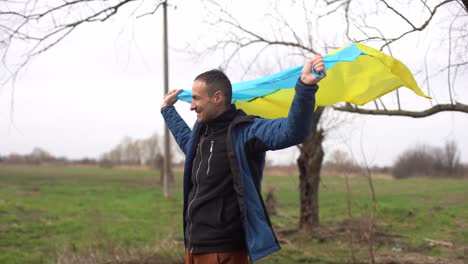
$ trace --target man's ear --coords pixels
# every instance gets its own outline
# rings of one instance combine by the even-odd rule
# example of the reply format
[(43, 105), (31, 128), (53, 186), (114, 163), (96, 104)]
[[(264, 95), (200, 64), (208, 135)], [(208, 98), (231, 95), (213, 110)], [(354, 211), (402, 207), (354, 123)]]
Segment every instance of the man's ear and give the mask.
[(221, 91), (217, 91), (214, 93), (214, 97), (215, 101), (217, 104), (224, 103), (225, 98), (223, 93)]

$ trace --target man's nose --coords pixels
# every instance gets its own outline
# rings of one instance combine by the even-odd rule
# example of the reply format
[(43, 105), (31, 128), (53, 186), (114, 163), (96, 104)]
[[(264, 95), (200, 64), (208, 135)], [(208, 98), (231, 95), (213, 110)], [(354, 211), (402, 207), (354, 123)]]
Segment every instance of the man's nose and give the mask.
[(190, 106), (190, 110), (193, 111), (196, 109), (196, 105), (192, 102)]

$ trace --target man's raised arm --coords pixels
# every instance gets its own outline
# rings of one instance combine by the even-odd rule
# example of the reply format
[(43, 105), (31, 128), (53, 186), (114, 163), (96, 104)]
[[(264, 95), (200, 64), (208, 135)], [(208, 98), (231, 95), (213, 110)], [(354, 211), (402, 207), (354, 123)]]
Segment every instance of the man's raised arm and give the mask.
[(161, 105), (161, 113), (167, 125), (174, 137), (177, 143), (181, 149), (185, 154), (188, 148), (188, 142), (191, 134), (191, 130), (175, 109), (173, 105), (178, 101), (177, 96), (182, 92), (181, 88), (176, 90), (172, 90), (168, 92), (165, 96), (163, 101)]
[[(313, 121), (313, 115), (315, 108), (315, 94), (318, 89), (317, 83), (327, 75), (321, 55), (316, 55), (314, 58), (306, 62), (302, 70), (302, 73), (295, 87), (295, 95), (290, 108), (287, 118), (267, 119), (257, 118), (251, 128), (252, 137), (259, 139), (263, 143), (267, 150), (274, 150), (281, 149), (302, 143), (310, 133)], [(312, 72), (313, 67), (316, 72), (320, 72), (322, 76), (318, 77)]]

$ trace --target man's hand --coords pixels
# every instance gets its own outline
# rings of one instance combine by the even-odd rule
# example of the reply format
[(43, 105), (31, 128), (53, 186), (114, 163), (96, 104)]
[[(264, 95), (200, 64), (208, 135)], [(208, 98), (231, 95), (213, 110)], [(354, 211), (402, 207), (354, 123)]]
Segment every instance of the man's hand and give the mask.
[(166, 106), (169, 106), (174, 104), (178, 101), (177, 96), (179, 94), (182, 92), (182, 89), (176, 89), (168, 92), (165, 96), (161, 106), (161, 109)]
[[(301, 80), (304, 84), (308, 85), (312, 85), (316, 84), (322, 79), (326, 76), (326, 72), (323, 61), (322, 57), (319, 53), (310, 60), (305, 64), (302, 70)], [(316, 78), (312, 71), (312, 68), (314, 68), (316, 72), (320, 72), (324, 74), (322, 78)]]

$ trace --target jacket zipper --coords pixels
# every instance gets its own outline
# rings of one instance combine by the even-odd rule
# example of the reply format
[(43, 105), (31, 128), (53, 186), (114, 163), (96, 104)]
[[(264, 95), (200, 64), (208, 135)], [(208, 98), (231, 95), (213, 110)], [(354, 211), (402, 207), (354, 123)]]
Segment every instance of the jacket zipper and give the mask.
[(208, 159), (208, 163), (207, 174), (208, 176), (210, 169), (210, 163), (212, 155), (213, 150), (213, 146), (214, 142), (212, 139), (210, 149), (210, 155)]
[[(189, 244), (191, 247), (190, 252), (193, 253), (193, 248), (190, 240), (191, 236), (192, 220), (191, 222), (190, 214), (190, 210), (191, 206), (196, 199), (198, 192), (199, 188), (197, 187), (199, 186), (198, 179), (199, 172), (203, 161), (203, 157), (202, 146), (205, 139), (204, 137), (200, 142), (199, 149), (200, 147), (200, 161), (195, 177), (195, 185), (196, 191), (195, 189), (195, 194), (191, 202), (189, 203), (187, 211), (187, 219), (189, 223), (189, 229), (188, 240)], [(208, 159), (207, 170), (207, 174), (209, 173), (210, 169), (210, 159), (211, 161), (213, 146), (214, 142), (212, 139), (210, 149), (210, 155)]]

